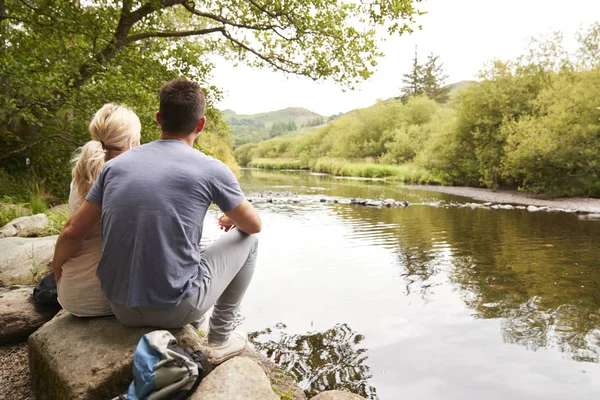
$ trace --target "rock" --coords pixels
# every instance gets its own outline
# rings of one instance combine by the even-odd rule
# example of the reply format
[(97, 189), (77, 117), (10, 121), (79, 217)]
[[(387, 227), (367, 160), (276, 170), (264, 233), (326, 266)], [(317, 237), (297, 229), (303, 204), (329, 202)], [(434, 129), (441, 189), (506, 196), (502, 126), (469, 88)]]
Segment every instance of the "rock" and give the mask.
[(526, 207), (527, 211), (534, 212), (540, 211), (540, 208), (537, 207), (532, 205), (530, 205)]
[(5, 344), (18, 342), (27, 340), (28, 337), (41, 326), (52, 318), (61, 309), (57, 307), (45, 307), (37, 305), (32, 301), (33, 286), (12, 286), (7, 289), (0, 289), (0, 325), (2, 328), (0, 332), (0, 344)]
[[(38, 399), (109, 399), (125, 392), (132, 379), (132, 363), (134, 351), (141, 336), (157, 328), (129, 328), (122, 325), (113, 317), (91, 318), (77, 318), (62, 310), (57, 316), (30, 336), (28, 341), (30, 367), (32, 383)], [(289, 374), (279, 369), (268, 359), (251, 348), (247, 348), (240, 357), (246, 357), (259, 365), (267, 376), (273, 390), (278, 393), (287, 394), (289, 399), (300, 400), (306, 399), (303, 392), (295, 383)], [(181, 329), (170, 330), (182, 347), (189, 347), (195, 350), (206, 351), (206, 339), (198, 336), (192, 327), (189, 325)], [(210, 374), (215, 366), (205, 363), (205, 374)]]
[(371, 200), (367, 200), (365, 204), (366, 206), (375, 207), (382, 207), (383, 205), (383, 203), (379, 201)]
[(41, 213), (31, 216), (21, 217), (13, 220), (0, 229), (0, 238), (12, 237), (17, 235), (29, 237), (30, 236), (40, 236), (49, 223), (48, 217), (45, 214)]
[(340, 391), (325, 391), (311, 398), (311, 400), (365, 400), (365, 398), (359, 395), (350, 392)]
[(319, 202), (324, 203), (327, 201), (325, 198), (321, 198), (319, 201)]
[(248, 358), (242, 357), (235, 357), (216, 367), (208, 376), (203, 379), (198, 390), (191, 396), (191, 400), (279, 400), (279, 398), (273, 391), (269, 380), (260, 366), (254, 361)]
[(58, 236), (51, 236), (36, 238), (26, 238), (12, 237), (0, 239), (0, 283), (7, 286), (11, 284), (34, 284), (45, 274), (53, 256), (55, 243)]
[[(114, 317), (94, 318), (77, 318), (66, 312), (62, 312), (30, 336), (28, 341), (30, 370), (32, 383), (38, 399), (110, 399), (125, 392), (132, 379), (132, 363), (134, 350), (141, 336), (156, 328), (129, 328), (122, 325)], [(181, 329), (171, 330), (180, 345), (196, 349), (200, 346), (200, 338), (190, 325)]]

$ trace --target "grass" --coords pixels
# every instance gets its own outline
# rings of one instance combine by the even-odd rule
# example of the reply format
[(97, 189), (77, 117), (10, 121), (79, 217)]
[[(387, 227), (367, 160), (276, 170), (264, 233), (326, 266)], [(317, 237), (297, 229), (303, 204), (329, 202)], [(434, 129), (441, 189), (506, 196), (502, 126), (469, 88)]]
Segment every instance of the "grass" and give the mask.
[(53, 213), (47, 212), (48, 220), (49, 218), (49, 223), (42, 233), (43, 233), (43, 236), (47, 236), (56, 235), (60, 234), (67, 221), (69, 217), (69, 213), (65, 212), (58, 211)]
[(395, 165), (356, 161), (350, 161), (342, 159), (330, 158), (323, 157), (319, 159), (311, 165), (301, 160), (295, 159), (273, 158), (274, 159), (261, 158), (252, 160), (248, 165), (250, 167), (265, 169), (301, 169), (310, 170), (314, 172), (325, 173), (337, 176), (369, 178), (382, 179), (407, 183), (432, 184), (436, 184), (443, 183), (442, 179), (435, 176), (430, 172), (413, 164)]
[(267, 158), (259, 158), (251, 161), (248, 165), (248, 167), (264, 169), (275, 169), (279, 170), (284, 169), (294, 169), (298, 170), (305, 169), (309, 169), (307, 165), (300, 160), (295, 159), (275, 158), (271, 159)]
[[(22, 185), (19, 192), (15, 193), (15, 197), (9, 196), (3, 196), (0, 200), (0, 227), (4, 226), (11, 221), (20, 217), (44, 213), (48, 216), (49, 222), (48, 226), (40, 234), (44, 236), (59, 234), (69, 217), (69, 213), (64, 211), (49, 212), (50, 201), (55, 199), (44, 191), (43, 186), (37, 182), (33, 181), (23, 187)], [(0, 183), (6, 183), (6, 179), (0, 173)]]
[(15, 219), (23, 216), (30, 215), (30, 211), (25, 207), (21, 205), (17, 204), (13, 204), (12, 199), (5, 197), (0, 205), (0, 227), (2, 227), (11, 221)]

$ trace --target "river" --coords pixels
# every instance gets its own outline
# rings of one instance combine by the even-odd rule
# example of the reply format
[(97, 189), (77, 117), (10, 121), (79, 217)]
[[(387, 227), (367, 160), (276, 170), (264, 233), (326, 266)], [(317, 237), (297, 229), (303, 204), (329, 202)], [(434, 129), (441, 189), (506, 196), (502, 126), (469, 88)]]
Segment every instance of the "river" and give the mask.
[[(315, 201), (296, 203), (256, 203), (263, 221), (256, 274), (240, 310), (239, 322), (250, 334), (253, 343), (279, 365), (293, 373), (309, 395), (328, 389), (347, 389), (371, 399), (447, 399), (599, 399), (600, 391), (600, 222), (570, 213), (445, 207), (452, 203), (465, 203), (473, 200), (446, 194), (407, 189), (398, 185), (311, 175), (307, 173), (246, 170), (240, 180), (244, 192), (293, 191)], [(318, 202), (323, 196), (407, 200), (410, 207), (382, 208)], [(217, 210), (211, 210), (205, 223), (203, 246), (222, 235), (216, 226)]]

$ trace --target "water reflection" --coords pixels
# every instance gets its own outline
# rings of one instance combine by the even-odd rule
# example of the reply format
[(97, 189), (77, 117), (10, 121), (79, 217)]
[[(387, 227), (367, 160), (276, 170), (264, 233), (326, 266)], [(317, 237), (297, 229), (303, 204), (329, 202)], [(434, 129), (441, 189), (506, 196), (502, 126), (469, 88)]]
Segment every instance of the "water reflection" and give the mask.
[(370, 369), (366, 364), (366, 349), (358, 347), (365, 337), (354, 331), (346, 324), (339, 324), (330, 329), (323, 332), (315, 332), (304, 334), (286, 334), (286, 325), (279, 324), (274, 327), (250, 334), (250, 339), (256, 348), (262, 352), (283, 369), (292, 373), (309, 398), (325, 390), (347, 390), (370, 399), (377, 399), (375, 388), (369, 385), (368, 381), (371, 377)]
[(417, 293), (428, 301), (434, 287), (443, 283), (435, 278), (441, 272), (447, 273), (451, 280), (462, 290), (465, 303), (474, 310), (476, 318), (501, 318), (504, 342), (519, 344), (533, 350), (543, 347), (555, 347), (577, 361), (600, 362), (600, 261), (595, 253), (590, 238), (600, 238), (600, 224), (582, 221), (569, 214), (534, 214), (523, 211), (444, 209), (423, 206), (405, 210), (386, 210), (342, 206), (335, 208), (338, 215), (345, 220), (356, 220), (357, 226), (368, 225), (376, 230), (379, 220), (398, 228), (385, 232), (393, 237), (400, 271), (407, 295)]

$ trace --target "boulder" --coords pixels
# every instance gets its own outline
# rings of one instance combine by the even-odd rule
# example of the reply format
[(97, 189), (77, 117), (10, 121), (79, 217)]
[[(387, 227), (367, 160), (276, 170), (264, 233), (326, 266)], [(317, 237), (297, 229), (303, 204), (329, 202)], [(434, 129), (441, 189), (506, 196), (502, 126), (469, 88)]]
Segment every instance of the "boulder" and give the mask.
[(0, 285), (23, 284), (34, 284), (45, 274), (53, 256), (55, 243), (58, 236), (51, 236), (36, 238), (26, 238), (12, 237), (0, 239)]
[[(133, 354), (138, 342), (142, 335), (156, 328), (129, 328), (122, 325), (114, 317), (92, 318), (77, 318), (66, 312), (62, 312), (29, 337), (28, 343), (31, 380), (38, 399), (110, 399), (125, 392), (132, 379), (132, 366)], [(186, 327), (171, 331), (180, 345), (196, 349), (200, 348), (199, 337), (191, 327)]]
[(312, 397), (311, 400), (365, 400), (365, 398), (359, 395), (350, 392), (342, 391), (327, 391), (321, 393), (316, 396)]
[[(91, 318), (77, 318), (62, 310), (57, 316), (39, 329), (28, 338), (29, 358), (32, 383), (38, 399), (109, 399), (125, 392), (132, 379), (132, 363), (134, 351), (141, 336), (157, 328), (129, 328), (122, 325), (113, 317)], [(306, 399), (305, 395), (290, 376), (252, 348), (248, 348), (242, 355), (260, 366), (272, 384), (272, 389), (277, 393), (287, 394), (290, 399)], [(179, 345), (206, 352), (206, 339), (199, 336), (189, 324), (181, 329), (170, 330), (177, 340)], [(207, 363), (204, 367), (206, 374), (210, 374), (215, 366)]]
[(0, 238), (12, 237), (18, 235), (23, 237), (38, 236), (42, 235), (43, 231), (49, 224), (49, 219), (45, 214), (42, 213), (31, 216), (24, 216), (13, 220), (0, 229)]
[(41, 326), (52, 318), (61, 308), (39, 306), (32, 302), (32, 298), (33, 286), (12, 286), (7, 289), (0, 289), (0, 325), (2, 328), (0, 331), (0, 345), (17, 342), (24, 341), (35, 331)]
[(235, 357), (216, 367), (208, 376), (203, 379), (198, 390), (192, 395), (191, 400), (279, 400), (271, 388), (271, 384), (260, 365), (248, 358), (244, 357)]
[(540, 211), (540, 208), (532, 205), (530, 205), (526, 207), (527, 211), (534, 212)]

